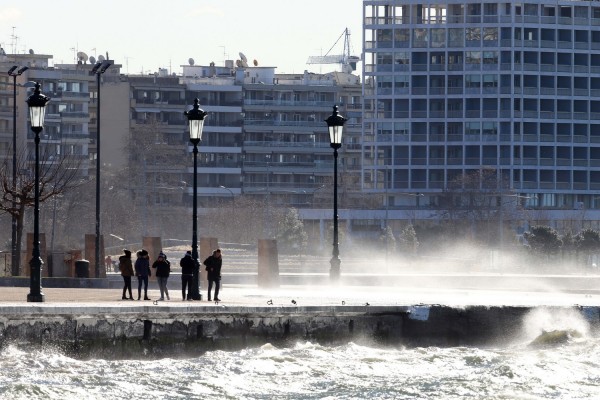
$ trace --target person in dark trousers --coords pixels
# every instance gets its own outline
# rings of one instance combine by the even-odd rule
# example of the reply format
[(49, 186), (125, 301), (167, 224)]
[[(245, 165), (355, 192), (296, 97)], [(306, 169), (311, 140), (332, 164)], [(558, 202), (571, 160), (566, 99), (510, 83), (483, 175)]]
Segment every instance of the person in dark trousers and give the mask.
[[(193, 273), (195, 265), (195, 261), (192, 257), (191, 251), (187, 251), (184, 257), (180, 260), (181, 272), (182, 296), (183, 300), (192, 300), (191, 293), (193, 278)], [(186, 286), (187, 288), (187, 298), (186, 295)]]
[(213, 283), (215, 287), (214, 298), (215, 301), (221, 301), (218, 297), (221, 277), (222, 258), (220, 249), (214, 250), (212, 255), (207, 258), (203, 263), (206, 267), (208, 283), (208, 301), (211, 301), (211, 292)]
[(142, 282), (144, 285), (144, 300), (150, 300), (147, 294), (148, 284), (148, 279), (151, 274), (149, 262), (149, 255), (146, 250), (142, 249), (136, 253), (137, 255), (137, 259), (135, 263), (135, 272), (138, 279), (138, 297), (137, 301), (141, 299), (141, 294)]
[(156, 276), (160, 291), (160, 296), (159, 301), (164, 301), (166, 295), (167, 300), (170, 300), (167, 285), (168, 278), (170, 274), (170, 262), (168, 262), (165, 254), (161, 251), (158, 256), (156, 261), (153, 263), (152, 268), (156, 269), (155, 276)]
[[(119, 270), (124, 281), (124, 285), (123, 289), (122, 298), (124, 300), (128, 299), (133, 301), (132, 290), (132, 286), (131, 279), (134, 274), (133, 264), (131, 258), (131, 253), (128, 249), (123, 249), (124, 255), (119, 257)], [(126, 295), (127, 290), (129, 294), (129, 299)]]

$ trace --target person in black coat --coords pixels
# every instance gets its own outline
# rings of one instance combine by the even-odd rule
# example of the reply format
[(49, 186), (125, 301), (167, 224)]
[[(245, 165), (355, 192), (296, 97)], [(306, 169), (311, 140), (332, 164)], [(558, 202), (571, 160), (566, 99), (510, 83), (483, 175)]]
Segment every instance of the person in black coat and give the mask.
[(214, 298), (215, 301), (221, 301), (218, 297), (221, 277), (222, 258), (220, 249), (214, 250), (212, 255), (207, 258), (203, 263), (206, 267), (208, 283), (208, 301), (211, 301), (211, 292), (213, 283), (215, 287)]
[[(187, 251), (184, 257), (180, 260), (181, 272), (182, 296), (183, 300), (192, 300), (191, 294), (192, 290), (193, 275), (195, 264), (191, 251)], [(187, 298), (186, 295), (186, 286), (187, 288)]]

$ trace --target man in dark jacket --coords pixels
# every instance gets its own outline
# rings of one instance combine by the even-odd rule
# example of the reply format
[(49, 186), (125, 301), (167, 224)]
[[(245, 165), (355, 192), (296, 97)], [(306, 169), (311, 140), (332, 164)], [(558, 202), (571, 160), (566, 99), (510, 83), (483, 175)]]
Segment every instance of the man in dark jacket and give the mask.
[(216, 301), (221, 301), (218, 297), (221, 277), (221, 270), (222, 264), (221, 251), (220, 249), (216, 249), (211, 256), (208, 257), (203, 263), (206, 267), (208, 283), (208, 301), (211, 301), (211, 293), (213, 282), (215, 286), (214, 299)]
[[(184, 257), (180, 260), (181, 272), (182, 292), (182, 296), (183, 300), (192, 300), (191, 293), (193, 278), (193, 273), (195, 264), (191, 251), (187, 251)], [(188, 288), (187, 298), (186, 296), (186, 287)]]

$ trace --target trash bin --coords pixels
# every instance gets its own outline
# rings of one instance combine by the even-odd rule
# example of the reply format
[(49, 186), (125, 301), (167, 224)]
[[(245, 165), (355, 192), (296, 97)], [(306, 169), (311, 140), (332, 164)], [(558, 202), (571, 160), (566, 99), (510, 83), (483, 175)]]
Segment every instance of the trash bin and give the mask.
[(75, 276), (78, 278), (89, 278), (89, 261), (87, 260), (82, 260), (84, 259), (75, 261)]

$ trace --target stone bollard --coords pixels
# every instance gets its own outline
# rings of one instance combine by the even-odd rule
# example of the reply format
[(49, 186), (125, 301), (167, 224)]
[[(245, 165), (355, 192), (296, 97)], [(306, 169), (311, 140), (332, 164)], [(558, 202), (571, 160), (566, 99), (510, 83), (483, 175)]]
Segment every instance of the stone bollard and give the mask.
[(260, 288), (272, 288), (279, 287), (279, 269), (278, 258), (277, 241), (270, 239), (258, 239), (258, 272), (257, 283)]

